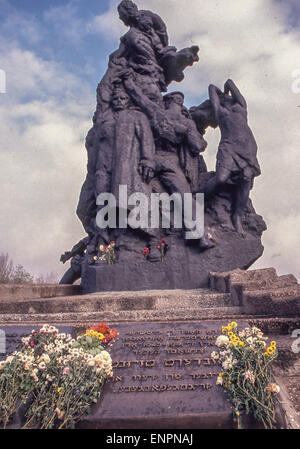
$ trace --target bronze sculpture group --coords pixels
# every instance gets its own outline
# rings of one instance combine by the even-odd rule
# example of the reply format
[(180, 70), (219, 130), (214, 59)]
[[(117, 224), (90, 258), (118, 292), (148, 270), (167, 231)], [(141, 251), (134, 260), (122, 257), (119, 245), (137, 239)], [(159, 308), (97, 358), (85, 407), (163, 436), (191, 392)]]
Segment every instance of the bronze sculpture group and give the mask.
[[(119, 49), (110, 56), (107, 71), (97, 89), (97, 107), (93, 120), (93, 126), (85, 140), (88, 156), (87, 175), (81, 191), (77, 213), (88, 236), (86, 240), (86, 252), (80, 255), (85, 266), (97, 264), (100, 245), (107, 245), (112, 240), (116, 241), (116, 251), (126, 247), (126, 233), (132, 236), (130, 249), (136, 252), (146, 246), (149, 250), (148, 262), (159, 262), (157, 245), (161, 238), (174, 231), (148, 228), (135, 230), (100, 229), (97, 225), (97, 214), (102, 206), (97, 203), (98, 194), (109, 192), (118, 197), (118, 185), (127, 185), (128, 193), (141, 192), (148, 197), (154, 192), (178, 193), (183, 197), (185, 193), (203, 192), (205, 196), (205, 210), (212, 208), (217, 195), (227, 192), (231, 207), (230, 215), (233, 231), (242, 239), (247, 232), (243, 227), (242, 218), (248, 203), (254, 178), (261, 173), (257, 158), (257, 144), (247, 122), (247, 106), (246, 101), (233, 81), (227, 79), (223, 91), (214, 85), (209, 86), (209, 99), (200, 105), (189, 109), (184, 106), (184, 94), (178, 91), (164, 94), (172, 81), (181, 81), (184, 77), (183, 70), (198, 61), (198, 46), (193, 46), (179, 51), (174, 47), (170, 46), (166, 26), (160, 17), (150, 11), (142, 11), (130, 0), (122, 0), (118, 7), (119, 17), (129, 29), (121, 39)], [(215, 173), (208, 173), (202, 153), (208, 148), (204, 136), (207, 127), (220, 128), (221, 138), (218, 150)], [(195, 242), (185, 242), (201, 255), (218, 245), (218, 240), (206, 222), (204, 235)], [(184, 240), (183, 233), (177, 233), (177, 238)], [(185, 229), (193, 227), (185, 222)]]

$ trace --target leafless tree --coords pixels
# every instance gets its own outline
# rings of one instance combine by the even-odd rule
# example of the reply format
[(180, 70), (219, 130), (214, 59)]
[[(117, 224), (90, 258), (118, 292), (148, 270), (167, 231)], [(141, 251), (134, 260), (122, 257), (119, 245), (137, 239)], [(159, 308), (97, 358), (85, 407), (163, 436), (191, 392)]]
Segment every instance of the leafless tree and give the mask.
[(0, 283), (10, 283), (13, 276), (14, 270), (13, 262), (10, 258), (8, 254), (1, 253), (0, 256)]

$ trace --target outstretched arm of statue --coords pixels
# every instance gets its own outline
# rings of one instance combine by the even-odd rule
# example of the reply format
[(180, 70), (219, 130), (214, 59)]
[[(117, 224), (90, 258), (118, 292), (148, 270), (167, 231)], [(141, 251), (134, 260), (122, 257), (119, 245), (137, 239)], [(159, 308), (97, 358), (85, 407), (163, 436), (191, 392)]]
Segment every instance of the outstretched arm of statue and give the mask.
[(88, 238), (89, 237), (86, 237), (78, 242), (72, 249), (71, 251), (68, 251), (61, 255), (60, 261), (64, 264), (65, 263), (70, 259), (76, 255), (78, 254), (82, 254), (85, 250), (87, 248)]
[(136, 124), (136, 133), (138, 137), (140, 145), (140, 159), (138, 169), (140, 175), (145, 183), (149, 183), (154, 176), (155, 163), (154, 159), (155, 153), (155, 146), (152, 132), (149, 121), (144, 114), (140, 114), (139, 119)]
[(141, 89), (134, 80), (134, 74), (131, 70), (127, 70), (129, 71), (124, 72), (122, 76), (124, 81), (124, 86), (127, 92), (130, 96), (136, 105), (140, 107), (146, 114), (149, 119), (152, 120), (155, 118), (159, 109), (158, 105), (152, 101), (143, 93)]
[(209, 88), (209, 96), (216, 119), (218, 119), (218, 114), (221, 108), (220, 98), (219, 96), (222, 92), (219, 88), (213, 85), (210, 85)]
[(248, 107), (245, 99), (235, 84), (231, 79), (228, 79), (225, 84), (224, 87), (224, 93), (228, 93), (230, 92), (237, 103), (238, 103), (244, 108)]
[(204, 152), (207, 147), (207, 143), (203, 137), (198, 131), (195, 123), (191, 120), (188, 128), (187, 137), (187, 142), (190, 149), (193, 154), (197, 155), (202, 152)]

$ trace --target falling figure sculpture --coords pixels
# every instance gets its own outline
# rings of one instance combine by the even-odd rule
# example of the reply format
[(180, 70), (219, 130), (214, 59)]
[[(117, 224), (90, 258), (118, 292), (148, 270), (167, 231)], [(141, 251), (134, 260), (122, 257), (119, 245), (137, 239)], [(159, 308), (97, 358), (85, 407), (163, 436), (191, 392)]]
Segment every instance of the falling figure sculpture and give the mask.
[(216, 121), (220, 128), (221, 134), (221, 139), (217, 154), (216, 173), (214, 177), (208, 181), (204, 188), (204, 193), (208, 196), (212, 195), (225, 184), (229, 182), (235, 186), (235, 197), (233, 202), (232, 221), (237, 231), (243, 235), (244, 233), (241, 220), (241, 216), (248, 202), (250, 190), (252, 189), (254, 177), (259, 176), (261, 173), (257, 158), (257, 145), (252, 132), (248, 125), (247, 114), (247, 104), (244, 98), (233, 81), (229, 79), (225, 84), (223, 92), (214, 85), (209, 85), (209, 95)]

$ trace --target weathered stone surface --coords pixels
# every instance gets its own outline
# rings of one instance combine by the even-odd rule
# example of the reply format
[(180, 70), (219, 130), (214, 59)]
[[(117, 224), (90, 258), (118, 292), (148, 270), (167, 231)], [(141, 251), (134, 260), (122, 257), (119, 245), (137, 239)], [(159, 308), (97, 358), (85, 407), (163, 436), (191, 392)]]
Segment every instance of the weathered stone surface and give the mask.
[(243, 309), (246, 314), (259, 314), (264, 315), (294, 317), (299, 316), (300, 312), (300, 285), (295, 285), (297, 286), (272, 290), (250, 291), (243, 291)]
[[(281, 316), (286, 317), (299, 316), (299, 286), (294, 276), (290, 275), (277, 277), (275, 269), (270, 269), (247, 271), (237, 270), (233, 272), (217, 273), (211, 273), (211, 285), (216, 289), (231, 293), (222, 293), (217, 290), (211, 290), (203, 288), (195, 289), (125, 291), (117, 292), (113, 291), (101, 292), (86, 295), (32, 299), (0, 299), (0, 323), (56, 323), (77, 324), (75, 323), (90, 324), (102, 320), (107, 320), (111, 322), (126, 321), (152, 321), (201, 320), (260, 316)], [(111, 267), (104, 265), (105, 269), (114, 271), (115, 267)]]
[(216, 271), (233, 270), (237, 268), (246, 269), (260, 257), (263, 251), (263, 247), (260, 240), (249, 234), (247, 238), (239, 237), (234, 231), (217, 226), (210, 231), (219, 242), (217, 246), (200, 254), (198, 247), (187, 247), (182, 240), (173, 235), (166, 238), (168, 246), (165, 261), (153, 263), (145, 261), (142, 253), (143, 249), (142, 245), (135, 251), (125, 249), (120, 253), (118, 263), (111, 266), (104, 263), (90, 266), (86, 263), (83, 267), (82, 276), (82, 289), (85, 294), (97, 291), (114, 291), (164, 289), (189, 289), (207, 287), (209, 282), (209, 272)]
[[(90, 429), (226, 429), (235, 428), (237, 424), (233, 423), (231, 404), (222, 388), (216, 385), (216, 379), (221, 367), (211, 359), (211, 351), (216, 350), (215, 341), (221, 330), (221, 326), (228, 322), (207, 321), (209, 322), (177, 322), (175, 327), (169, 323), (125, 324), (116, 325), (120, 334), (118, 339), (111, 348), (114, 376), (104, 387), (102, 398), (93, 408), (92, 414), (87, 417), (76, 427)], [(285, 420), (279, 408), (276, 410), (277, 427), (285, 427)], [(251, 419), (247, 419), (243, 421), (247, 428), (261, 428), (260, 424)], [(240, 326), (246, 326), (246, 322), (240, 321)]]
[(0, 300), (22, 300), (38, 298), (46, 298), (62, 296), (71, 295), (77, 295), (81, 293), (81, 286), (77, 285), (65, 285), (43, 284), (40, 285), (36, 284), (24, 284), (26, 285), (18, 284), (0, 284)]
[(300, 312), (300, 287), (296, 278), (292, 275), (288, 275), (278, 276), (274, 268), (248, 271), (236, 270), (232, 272), (216, 273), (210, 273), (210, 287), (218, 291), (230, 293), (232, 306), (242, 307), (243, 312), (247, 315), (258, 315), (281, 316), (291, 317), (292, 316), (298, 316)]
[(220, 367), (211, 360), (210, 354), (215, 348), (214, 344), (222, 323), (208, 322), (210, 323), (177, 323), (176, 327), (167, 323), (156, 323), (121, 325), (116, 326), (120, 334), (118, 339), (111, 348), (114, 376), (113, 380), (105, 386), (102, 399), (93, 409), (93, 413), (77, 426), (80, 428), (102, 428), (106, 429), (143, 428), (230, 428), (234, 427), (230, 405), (222, 388), (216, 386), (216, 380)]
[(230, 293), (232, 283), (243, 283), (245, 284), (249, 282), (262, 281), (269, 285), (278, 278), (275, 268), (265, 268), (267, 269), (247, 270), (247, 271), (239, 269), (231, 271), (221, 272), (211, 272), (209, 278), (209, 284), (211, 289), (226, 293)]
[(283, 275), (274, 280), (270, 280), (269, 278), (257, 280), (250, 280), (245, 282), (243, 279), (237, 280), (231, 278), (230, 287), (231, 301), (233, 305), (237, 306), (243, 304), (243, 299), (244, 291), (249, 291), (254, 290), (259, 291), (271, 289), (277, 289), (289, 287), (294, 287), (298, 283), (296, 278), (292, 275)]
[(87, 312), (103, 312), (151, 310), (166, 310), (174, 308), (175, 303), (181, 308), (192, 309), (214, 307), (224, 307), (230, 305), (230, 296), (226, 294), (212, 292), (207, 289), (199, 289), (195, 290), (151, 290), (139, 292), (108, 292), (77, 296), (38, 299), (19, 301), (0, 301), (0, 313), (3, 314), (65, 313), (70, 312), (74, 313)]
[(85, 325), (96, 324), (103, 320), (113, 323), (121, 321), (124, 322), (137, 322), (160, 321), (165, 320), (170, 322), (174, 322), (180, 320), (196, 320), (231, 319), (237, 319), (245, 317), (240, 307), (219, 307), (215, 308), (211, 307), (209, 308), (192, 309), (179, 308), (160, 310), (148, 310), (104, 312), (90, 312), (39, 314), (0, 314), (0, 324), (14, 324), (31, 323), (35, 325), (40, 325), (45, 323), (67, 325)]

